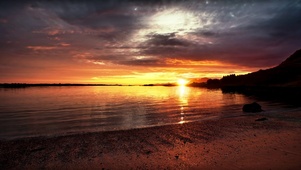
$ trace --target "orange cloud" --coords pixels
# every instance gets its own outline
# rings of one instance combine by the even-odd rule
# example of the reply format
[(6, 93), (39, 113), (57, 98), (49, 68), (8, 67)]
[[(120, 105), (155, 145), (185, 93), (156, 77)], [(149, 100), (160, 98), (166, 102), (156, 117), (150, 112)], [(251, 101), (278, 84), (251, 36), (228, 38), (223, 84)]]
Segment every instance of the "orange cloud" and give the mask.
[(176, 59), (167, 59), (165, 60), (166, 64), (171, 65), (182, 65), (199, 66), (222, 66), (226, 64), (216, 61), (211, 61), (207, 60), (203, 61), (194, 61), (190, 60)]
[(71, 45), (72, 44), (64, 43), (60, 43), (61, 46), (66, 47)]
[(27, 46), (28, 49), (31, 49), (35, 51), (38, 50), (52, 50), (57, 49), (60, 47), (52, 46)]

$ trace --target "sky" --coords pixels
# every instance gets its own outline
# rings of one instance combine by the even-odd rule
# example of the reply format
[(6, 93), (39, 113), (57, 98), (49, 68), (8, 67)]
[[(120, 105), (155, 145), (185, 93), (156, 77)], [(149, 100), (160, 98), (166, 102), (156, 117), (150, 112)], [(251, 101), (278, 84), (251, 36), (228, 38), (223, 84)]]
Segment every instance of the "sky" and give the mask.
[(243, 74), (275, 66), (301, 47), (301, 0), (147, 0), (120, 0), (76, 1), (24, 1), (0, 1), (0, 83), (79, 83), (138, 84), (175, 82), (181, 78), (191, 81), (200, 81), (204, 78), (220, 78), (225, 75), (232, 74)]

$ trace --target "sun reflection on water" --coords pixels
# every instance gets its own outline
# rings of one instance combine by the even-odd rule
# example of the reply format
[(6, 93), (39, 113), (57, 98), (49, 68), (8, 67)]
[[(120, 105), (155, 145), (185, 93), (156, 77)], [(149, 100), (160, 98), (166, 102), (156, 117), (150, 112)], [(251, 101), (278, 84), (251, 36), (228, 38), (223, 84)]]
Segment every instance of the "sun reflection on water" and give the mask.
[(182, 124), (186, 122), (185, 119), (185, 113), (184, 108), (188, 106), (188, 102), (189, 88), (185, 86), (178, 86), (178, 94), (179, 98), (180, 114), (180, 121), (177, 123)]
[(180, 124), (186, 123), (185, 122), (184, 117), (185, 115), (184, 111), (184, 107), (181, 107), (181, 113), (180, 111), (181, 117), (179, 123)]

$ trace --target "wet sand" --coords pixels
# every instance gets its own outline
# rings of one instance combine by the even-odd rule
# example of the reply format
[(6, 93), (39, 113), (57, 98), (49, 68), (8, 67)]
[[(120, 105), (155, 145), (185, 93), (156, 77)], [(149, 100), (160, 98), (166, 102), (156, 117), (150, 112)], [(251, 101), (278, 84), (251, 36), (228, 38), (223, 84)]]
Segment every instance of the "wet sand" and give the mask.
[[(265, 115), (252, 115), (229, 118), (223, 118), (198, 122), (189, 123), (123, 131), (91, 133), (56, 137), (49, 137), (29, 138), (6, 141), (0, 141), (0, 169), (38, 169), (42, 168), (51, 169), (301, 169), (301, 128), (300, 113), (296, 113), (296, 119), (289, 118), (285, 119), (281, 118), (269, 117)], [(255, 121), (264, 117), (268, 120)]]

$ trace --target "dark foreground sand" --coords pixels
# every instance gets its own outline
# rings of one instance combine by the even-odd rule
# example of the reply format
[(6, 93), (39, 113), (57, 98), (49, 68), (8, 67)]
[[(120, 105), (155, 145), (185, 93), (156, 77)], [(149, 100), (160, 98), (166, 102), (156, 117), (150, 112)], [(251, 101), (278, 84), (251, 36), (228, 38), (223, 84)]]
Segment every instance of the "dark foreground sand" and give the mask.
[[(31, 138), (9, 141), (0, 141), (0, 169), (36, 169), (40, 168), (53, 169), (301, 169), (301, 130), (300, 113), (296, 113), (297, 118), (293, 119), (288, 119), (268, 117), (263, 115), (252, 115), (233, 118), (226, 118), (190, 123), (124, 131), (93, 133), (58, 137), (38, 138)], [(259, 121), (254, 121), (265, 116), (269, 120)]]

